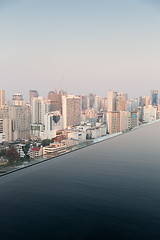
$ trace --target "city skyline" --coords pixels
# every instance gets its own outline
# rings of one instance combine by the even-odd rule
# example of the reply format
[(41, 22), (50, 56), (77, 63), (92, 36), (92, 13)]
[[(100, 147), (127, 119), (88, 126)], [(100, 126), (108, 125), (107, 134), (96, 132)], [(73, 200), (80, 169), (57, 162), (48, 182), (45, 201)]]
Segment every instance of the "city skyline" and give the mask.
[[(39, 96), (40, 98), (47, 99), (50, 94), (54, 93), (59, 95), (62, 92), (66, 93), (68, 95), (81, 96), (79, 97), (85, 96), (89, 97), (91, 95), (89, 94), (94, 94), (94, 95), (103, 99), (108, 98), (109, 91), (110, 92), (112, 92), (120, 94), (126, 94), (127, 98), (130, 99), (138, 99), (141, 97), (147, 97), (151, 98), (152, 94), (152, 91), (156, 91), (159, 92), (159, 90), (157, 89), (150, 89), (146, 95), (142, 95), (142, 94), (138, 96), (138, 95), (134, 97), (129, 96), (129, 95), (127, 91), (120, 91), (117, 89), (111, 89), (107, 90), (105, 95), (101, 95), (96, 92), (93, 92), (91, 91), (87, 93), (78, 93), (71, 91), (73, 92), (68, 92), (63, 89), (49, 89), (47, 93), (44, 95), (41, 94), (41, 91), (39, 91), (36, 89), (30, 89), (28, 92), (24, 91), (26, 92), (21, 91), (23, 92), (18, 91), (12, 92), (9, 94), (7, 94), (7, 89), (0, 89), (0, 96), (2, 96), (1, 94), (2, 90), (4, 93), (3, 100), (4, 102), (13, 101), (15, 95), (21, 95), (21, 96), (23, 99), (24, 103), (30, 103), (31, 101), (30, 92), (36, 92), (38, 95), (32, 97), (36, 98)], [(158, 98), (158, 102), (159, 100), (160, 98)], [(4, 105), (3, 103), (2, 105)]]
[[(144, 123), (151, 122), (160, 119), (160, 100), (158, 96), (158, 90), (151, 90), (151, 95), (132, 99), (128, 98), (128, 94), (125, 92), (108, 91), (107, 97), (103, 98), (91, 92), (89, 95), (81, 95), (69, 94), (63, 90), (58, 93), (51, 90), (45, 99), (39, 95), (38, 91), (34, 90), (29, 90), (29, 97), (30, 101), (26, 103), (21, 93), (17, 93), (13, 94), (12, 100), (5, 101), (5, 90), (0, 90), (0, 101), (1, 135), (1, 142), (6, 141), (8, 142), (13, 140), (32, 139), (42, 139), (40, 140), (56, 138), (57, 133), (64, 131), (68, 128), (68, 130), (72, 128), (74, 133), (70, 133), (70, 137), (74, 139), (74, 134), (79, 134), (76, 137), (83, 139), (96, 138), (95, 136), (101, 136), (109, 133), (109, 134), (126, 131)], [(97, 127), (101, 127), (101, 134), (99, 131)], [(87, 126), (88, 130), (82, 131)], [(99, 124), (96, 126), (96, 122)]]
[(45, 96), (50, 89), (55, 89), (64, 78), (61, 87), (69, 92), (73, 92), (77, 94), (95, 92), (99, 95), (106, 96), (106, 92), (112, 88), (121, 92), (128, 92), (130, 97), (135, 97), (141, 95), (145, 96), (149, 94), (150, 89), (160, 89), (159, 57), (160, 53), (159, 43), (160, 35), (158, 31), (160, 16), (159, 12), (160, 6), (158, 1), (143, 0), (139, 1), (128, 1), (124, 0), (120, 2), (116, 0), (112, 1), (92, 1), (92, 5), (87, 1), (48, 1), (1, 1), (0, 8), (1, 51), (0, 62), (0, 69), (1, 89), (7, 89), (6, 94), (7, 98), (11, 97), (12, 92), (21, 92), (26, 99), (29, 89), (37, 89), (42, 96)]

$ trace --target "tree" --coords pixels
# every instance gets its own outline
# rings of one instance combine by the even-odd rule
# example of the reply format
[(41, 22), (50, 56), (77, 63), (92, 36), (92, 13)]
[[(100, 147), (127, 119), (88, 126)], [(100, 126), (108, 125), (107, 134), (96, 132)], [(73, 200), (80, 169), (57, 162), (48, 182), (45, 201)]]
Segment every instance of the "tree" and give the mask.
[(11, 164), (12, 163), (13, 163), (18, 161), (19, 159), (18, 153), (17, 152), (15, 148), (12, 147), (6, 150), (6, 156)]
[(0, 156), (5, 156), (6, 154), (6, 150), (4, 149), (3, 148), (0, 152)]
[(51, 141), (50, 139), (44, 139), (42, 142), (42, 146), (44, 147), (50, 145)]
[(51, 143), (54, 143), (55, 139), (56, 138), (52, 138), (51, 141)]

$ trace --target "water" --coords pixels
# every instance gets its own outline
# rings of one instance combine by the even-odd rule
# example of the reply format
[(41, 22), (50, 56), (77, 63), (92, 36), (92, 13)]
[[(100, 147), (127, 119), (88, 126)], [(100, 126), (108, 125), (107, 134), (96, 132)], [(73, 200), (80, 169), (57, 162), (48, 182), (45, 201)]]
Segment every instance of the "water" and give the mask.
[(118, 239), (131, 240), (133, 239), (160, 240), (160, 138), (160, 122), (128, 133), (68, 154), (46, 162), (7, 175), (0, 178), (0, 240), (19, 239), (55, 239), (59, 240), (64, 239), (84, 240), (93, 239)]

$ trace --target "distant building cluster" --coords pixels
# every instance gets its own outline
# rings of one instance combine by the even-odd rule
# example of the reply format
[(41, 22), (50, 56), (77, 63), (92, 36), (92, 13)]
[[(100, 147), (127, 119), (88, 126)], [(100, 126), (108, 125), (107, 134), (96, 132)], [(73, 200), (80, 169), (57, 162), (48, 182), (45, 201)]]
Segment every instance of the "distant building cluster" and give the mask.
[[(108, 95), (104, 97), (91, 93), (88, 95), (70, 95), (63, 91), (58, 92), (56, 91), (50, 91), (46, 98), (41, 97), (36, 90), (30, 90), (29, 95), (29, 102), (26, 103), (21, 93), (14, 93), (12, 100), (7, 101), (5, 97), (5, 90), (0, 90), (0, 143), (11, 143), (19, 141), (19, 145), (28, 141), (32, 141), (30, 152), (31, 158), (39, 155), (44, 152), (49, 154), (53, 149), (58, 148), (62, 149), (67, 146), (80, 142), (119, 132), (125, 132), (130, 130), (141, 124), (153, 121), (160, 118), (160, 104), (158, 96), (158, 90), (152, 90), (151, 95), (132, 99), (128, 99), (127, 93), (108, 91)], [(53, 140), (54, 144), (49, 145), (43, 149), (41, 147), (33, 146), (33, 143), (44, 141), (46, 139)], [(22, 151), (23, 144), (16, 147), (19, 155), (23, 156), (25, 154)]]

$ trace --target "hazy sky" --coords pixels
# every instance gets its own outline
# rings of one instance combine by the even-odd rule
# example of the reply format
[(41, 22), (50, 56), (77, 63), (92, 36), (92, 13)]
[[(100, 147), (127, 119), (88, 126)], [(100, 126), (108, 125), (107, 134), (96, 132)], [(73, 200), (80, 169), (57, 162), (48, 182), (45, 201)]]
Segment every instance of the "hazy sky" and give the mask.
[[(37, 89), (41, 95), (46, 96), (49, 90), (53, 90), (61, 87), (71, 93), (84, 93), (95, 92), (99, 95), (106, 96), (108, 90), (124, 91), (128, 92), (129, 97), (133, 97), (150, 94), (150, 89), (160, 89), (160, 0), (0, 0), (0, 89), (5, 89), (7, 97), (11, 97), (13, 93), (20, 92), (27, 98), (29, 89)], [(64, 82), (60, 83), (64, 77)]]

